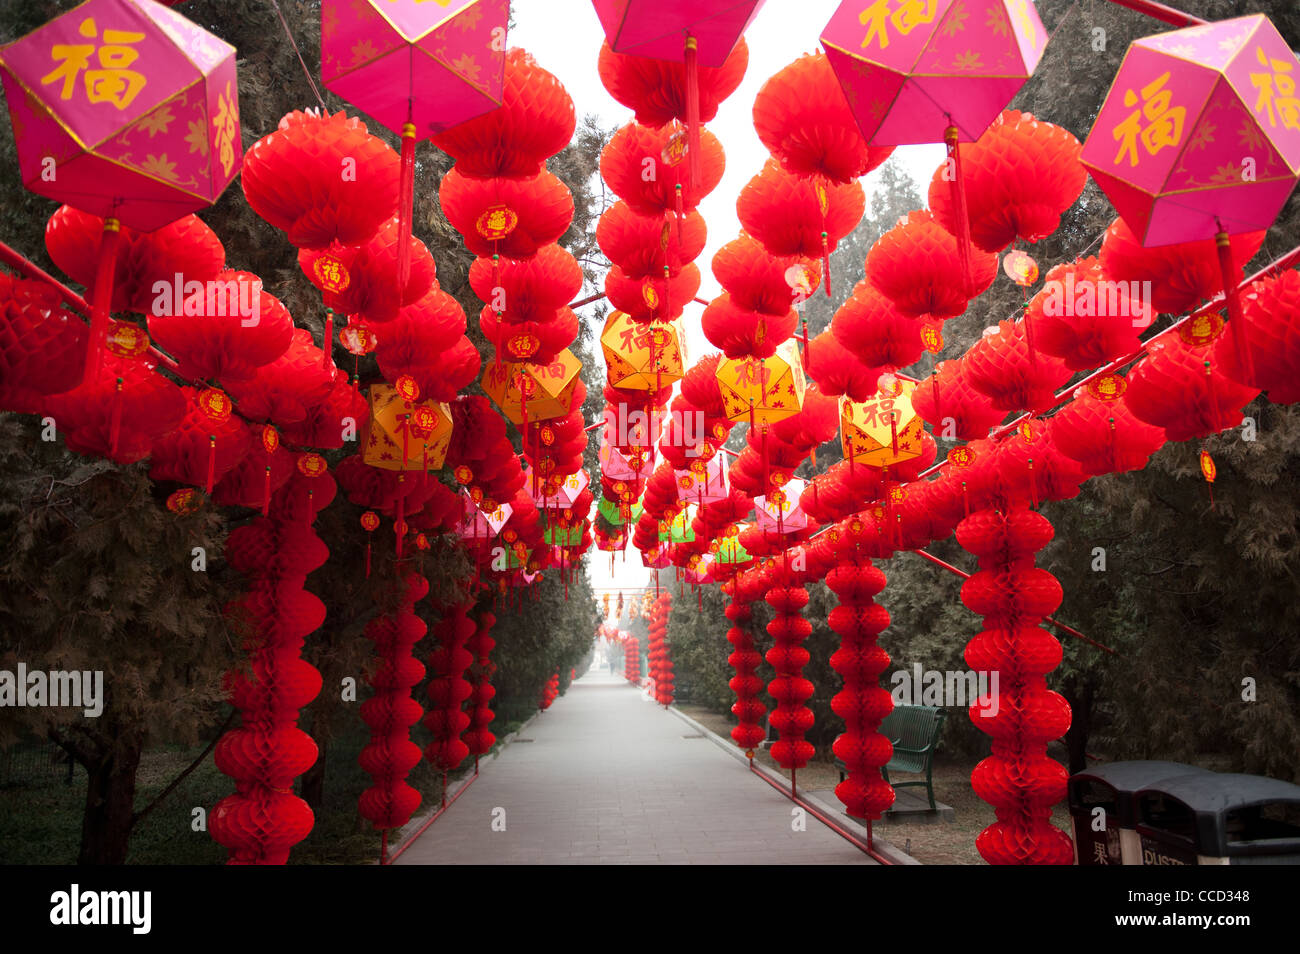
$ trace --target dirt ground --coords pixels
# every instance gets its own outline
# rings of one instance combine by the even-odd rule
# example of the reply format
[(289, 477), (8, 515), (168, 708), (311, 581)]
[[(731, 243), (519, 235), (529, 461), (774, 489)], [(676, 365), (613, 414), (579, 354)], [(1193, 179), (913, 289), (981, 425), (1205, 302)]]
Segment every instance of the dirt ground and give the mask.
[[(936, 800), (954, 808), (955, 818), (953, 822), (890, 824), (874, 826), (875, 837), (889, 842), (924, 864), (986, 864), (975, 849), (975, 840), (980, 831), (995, 821), (992, 807), (977, 797), (970, 787), (970, 774), (977, 760), (946, 759), (941, 753), (936, 759), (933, 771), (933, 786)], [(801, 789), (816, 793), (832, 804), (838, 804), (832, 791), (839, 780), (839, 773), (833, 761), (814, 761), (797, 772), (796, 785)], [(681, 711), (723, 738), (728, 740), (732, 723), (729, 716), (692, 705), (679, 705)], [(1053, 823), (1069, 833), (1069, 812), (1062, 802), (1054, 810)], [(777, 766), (765, 748), (754, 755), (766, 766), (788, 778), (791, 772)], [(924, 776), (904, 775), (904, 781)]]

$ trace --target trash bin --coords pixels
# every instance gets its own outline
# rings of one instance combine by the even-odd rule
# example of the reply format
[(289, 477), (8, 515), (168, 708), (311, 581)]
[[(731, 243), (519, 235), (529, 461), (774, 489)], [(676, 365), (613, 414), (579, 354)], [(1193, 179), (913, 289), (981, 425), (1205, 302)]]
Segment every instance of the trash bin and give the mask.
[[(1211, 774), (1207, 770), (1177, 762), (1140, 760), (1102, 764), (1071, 776), (1068, 782), (1068, 803), (1073, 825), (1076, 865), (1141, 865), (1141, 848), (1136, 831), (1135, 793), (1166, 778), (1194, 773)], [(1103, 813), (1100, 831), (1096, 811), (1100, 808)]]
[(1272, 778), (1241, 774), (1205, 773), (1161, 780), (1136, 793), (1137, 827), (1144, 865), (1203, 865), (1300, 864), (1300, 786)]

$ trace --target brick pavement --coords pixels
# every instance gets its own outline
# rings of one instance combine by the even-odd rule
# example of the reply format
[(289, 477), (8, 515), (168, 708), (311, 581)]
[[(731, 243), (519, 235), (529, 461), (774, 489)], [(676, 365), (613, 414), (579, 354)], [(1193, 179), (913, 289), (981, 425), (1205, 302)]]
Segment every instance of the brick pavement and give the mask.
[[(596, 669), (582, 676), (550, 709), (533, 720), (497, 758), (484, 764), (480, 776), (395, 864), (819, 864), (873, 864), (859, 849), (808, 816), (805, 831), (792, 831), (792, 803), (711, 742), (686, 723), (648, 700), (625, 680)], [(493, 831), (494, 809), (504, 809), (505, 831)]]

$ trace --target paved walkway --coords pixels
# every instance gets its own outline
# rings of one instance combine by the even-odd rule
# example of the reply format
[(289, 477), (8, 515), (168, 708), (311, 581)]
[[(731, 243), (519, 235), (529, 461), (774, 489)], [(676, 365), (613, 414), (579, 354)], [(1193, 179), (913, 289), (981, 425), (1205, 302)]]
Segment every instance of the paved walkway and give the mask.
[(552, 864), (661, 863), (676, 864), (873, 863), (868, 856), (808, 815), (804, 832), (792, 830), (792, 803), (681, 719), (655, 705), (623, 679), (595, 669), (581, 677), (549, 710), (535, 718), (499, 756), (483, 765), (480, 776), (430, 828), (398, 858), (396, 864)]

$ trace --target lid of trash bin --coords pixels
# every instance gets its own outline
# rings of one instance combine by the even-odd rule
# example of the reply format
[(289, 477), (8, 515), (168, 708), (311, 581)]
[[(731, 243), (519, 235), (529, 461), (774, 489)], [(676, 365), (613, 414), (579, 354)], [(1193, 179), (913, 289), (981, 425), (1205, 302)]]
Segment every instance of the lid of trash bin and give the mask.
[[(1135, 798), (1139, 813), (1139, 829), (1169, 833), (1166, 822), (1150, 817), (1159, 796), (1177, 800), (1194, 819), (1194, 827), (1179, 833), (1195, 841), (1199, 853), (1219, 857), (1237, 854), (1257, 854), (1300, 851), (1300, 827), (1295, 822), (1271, 817), (1262, 809), (1277, 806), (1283, 809), (1292, 805), (1291, 818), (1300, 817), (1300, 785), (1263, 776), (1203, 772), (1159, 780), (1137, 792)], [(1184, 822), (1193, 821), (1184, 815)]]
[(1167, 778), (1193, 773), (1210, 773), (1207, 769), (1178, 762), (1154, 760), (1134, 760), (1100, 764), (1071, 776), (1068, 785), (1070, 808), (1085, 810), (1092, 806), (1083, 802), (1083, 796), (1098, 783), (1110, 789), (1116, 795), (1114, 811), (1117, 821), (1124, 827), (1131, 827), (1136, 820), (1132, 797), (1135, 792)]

